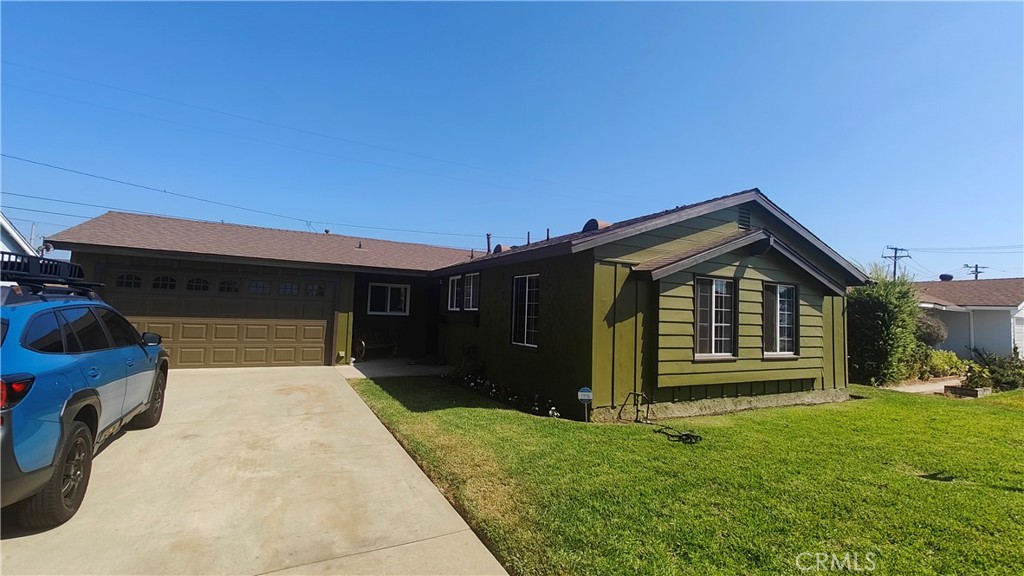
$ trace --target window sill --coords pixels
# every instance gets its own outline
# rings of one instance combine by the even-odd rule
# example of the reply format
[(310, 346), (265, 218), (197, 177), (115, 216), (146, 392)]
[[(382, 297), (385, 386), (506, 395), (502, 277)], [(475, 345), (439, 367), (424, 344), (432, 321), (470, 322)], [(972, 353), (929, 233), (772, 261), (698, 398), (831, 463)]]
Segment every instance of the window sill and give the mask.
[(401, 317), (405, 317), (409, 316), (409, 312), (367, 312), (367, 316), (386, 316)]
[(763, 353), (763, 360), (770, 361), (792, 361), (799, 360), (801, 357), (793, 353)]
[(734, 362), (740, 359), (736, 356), (723, 354), (695, 354), (694, 358), (694, 362)]
[(538, 349), (538, 346), (534, 344), (526, 344), (522, 343), (512, 342), (511, 344), (514, 348), (527, 350), (534, 351)]

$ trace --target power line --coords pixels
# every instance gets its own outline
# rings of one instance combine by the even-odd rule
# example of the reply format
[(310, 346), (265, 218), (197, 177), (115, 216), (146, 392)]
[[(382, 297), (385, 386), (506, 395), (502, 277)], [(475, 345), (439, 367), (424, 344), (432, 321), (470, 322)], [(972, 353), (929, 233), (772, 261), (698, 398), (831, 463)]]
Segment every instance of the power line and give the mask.
[(11, 87), (100, 108), (197, 130), (302, 152), (337, 158), (348, 161), (401, 171), (476, 185), (530, 194), (541, 195), (573, 200), (579, 197), (527, 189), (495, 183), (486, 182), (411, 168), (375, 161), (362, 159), (335, 153), (282, 143), (270, 140), (227, 132), (145, 114), (49, 93), (19, 86), (3, 83), (4, 87)]
[(610, 195), (618, 195), (612, 192), (589, 187), (561, 183), (551, 180), (524, 175), (421, 154), (361, 141), (266, 120), (208, 107), (175, 100), (138, 91), (39, 68), (3, 59), (2, 63), (105, 88), (194, 109), (273, 127), (393, 153), (430, 161), (481, 171), (559, 186)]
[(977, 263), (972, 266), (964, 263), (963, 268), (968, 269), (968, 274), (973, 274), (974, 280), (978, 280), (979, 274), (983, 273), (980, 269), (987, 269), (989, 266), (979, 266)]
[[(168, 194), (219, 205), (302, 222), (312, 229), (311, 224), (320, 224), (374, 230), (438, 235), (460, 237), (481, 238), (483, 234), (456, 233), (372, 226), (323, 221), (308, 220), (249, 208), (169, 191), (153, 187), (58, 166), (15, 156), (0, 152), (0, 156), (72, 173), (139, 188)], [(37, 199), (76, 205), (155, 216), (174, 218), (183, 218), (159, 213), (146, 212), (111, 206), (94, 204), (4, 191), (3, 193), (13, 196)], [(517, 240), (521, 237), (496, 235), (492, 237)], [(92, 218), (92, 216), (86, 216), (68, 215), (73, 217)], [(190, 220), (203, 221), (199, 219), (185, 218)], [(216, 221), (204, 220), (210, 222)]]
[(90, 219), (94, 216), (85, 216), (65, 213), (20, 207), (5, 205), (4, 210), (18, 210), (39, 213), (71, 217), (85, 219)]

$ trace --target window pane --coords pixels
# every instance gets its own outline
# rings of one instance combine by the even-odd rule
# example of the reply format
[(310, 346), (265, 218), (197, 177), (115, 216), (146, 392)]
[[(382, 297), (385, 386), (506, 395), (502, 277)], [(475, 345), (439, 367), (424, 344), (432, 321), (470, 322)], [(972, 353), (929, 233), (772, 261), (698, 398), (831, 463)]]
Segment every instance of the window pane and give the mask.
[(309, 284), (306, 288), (306, 297), (323, 297), (325, 294), (325, 290), (323, 286), (319, 284)]
[(280, 282), (279, 285), (279, 295), (299, 295), (299, 287), (298, 283), (292, 282)]
[(479, 274), (471, 274), (464, 277), (463, 300), (463, 305), (465, 309), (477, 310), (479, 303)]
[(460, 291), (461, 277), (451, 277), (449, 280), (448, 305), (448, 310), (457, 310), (460, 306)]
[(707, 354), (711, 352), (711, 299), (710, 295), (711, 291), (711, 281), (706, 279), (698, 279), (697, 283), (698, 293), (698, 316), (697, 353)]
[(135, 288), (141, 288), (141, 279), (138, 275), (132, 274), (121, 274), (117, 276), (115, 283), (116, 287)]
[(368, 308), (370, 312), (384, 313), (387, 312), (387, 307), (388, 287), (381, 285), (371, 285), (369, 288), (369, 304)]
[(34, 319), (26, 330), (25, 341), (28, 347), (41, 352), (56, 353), (64, 353), (64, 345), (61, 330), (54, 313), (47, 313)]
[(73, 332), (77, 337), (83, 351), (87, 352), (96, 350), (109, 349), (111, 345), (100, 323), (88, 308), (73, 308), (61, 310), (62, 314)]
[(512, 325), (512, 339), (513, 343), (526, 344), (526, 326), (525, 311), (527, 287), (527, 277), (517, 277), (513, 279), (513, 302)]
[(266, 295), (271, 293), (270, 281), (256, 280), (251, 280), (249, 283), (249, 293), (253, 295)]
[(133, 327), (123, 318), (111, 310), (103, 308), (97, 308), (95, 311), (108, 330), (114, 342), (114, 347), (125, 347), (139, 344), (140, 338)]
[(161, 276), (154, 278), (152, 287), (155, 289), (159, 289), (174, 290), (176, 287), (176, 282), (175, 278), (168, 276)]
[(765, 284), (764, 289), (764, 325), (763, 329), (764, 345), (765, 352), (778, 352), (777, 334), (778, 330), (778, 319), (777, 310), (778, 306), (777, 291), (777, 286), (769, 284)]
[(186, 284), (186, 291), (209, 291), (209, 281), (205, 279), (201, 278), (190, 278)]
[(238, 282), (234, 280), (224, 280), (219, 283), (218, 291), (222, 293), (237, 293), (240, 291)]
[(407, 310), (407, 288), (403, 286), (392, 286), (390, 289), (389, 306), (388, 311), (392, 313), (405, 313)]

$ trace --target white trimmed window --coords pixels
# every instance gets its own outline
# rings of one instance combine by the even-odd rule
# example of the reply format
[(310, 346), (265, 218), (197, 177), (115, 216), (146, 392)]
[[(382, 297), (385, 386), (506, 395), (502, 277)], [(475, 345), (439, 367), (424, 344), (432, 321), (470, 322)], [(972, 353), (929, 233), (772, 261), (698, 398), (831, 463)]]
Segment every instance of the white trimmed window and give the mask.
[(367, 315), (376, 315), (409, 316), (409, 285), (399, 284), (369, 283), (368, 292)]
[(479, 309), (479, 273), (466, 274), (463, 279), (463, 310), (475, 311)]
[(530, 347), (536, 347), (537, 327), (539, 308), (539, 274), (517, 276), (513, 278), (512, 303), (512, 343)]
[(764, 352), (771, 354), (796, 354), (796, 334), (797, 316), (796, 287), (791, 285), (773, 284), (765, 283), (764, 288)]
[(454, 276), (449, 278), (448, 289), (448, 302), (447, 309), (450, 311), (457, 311), (461, 309), (462, 295), (462, 276)]
[(698, 278), (696, 282), (697, 288), (697, 344), (696, 353), (706, 355), (735, 356), (735, 325), (736, 319), (735, 308), (734, 281), (726, 279)]

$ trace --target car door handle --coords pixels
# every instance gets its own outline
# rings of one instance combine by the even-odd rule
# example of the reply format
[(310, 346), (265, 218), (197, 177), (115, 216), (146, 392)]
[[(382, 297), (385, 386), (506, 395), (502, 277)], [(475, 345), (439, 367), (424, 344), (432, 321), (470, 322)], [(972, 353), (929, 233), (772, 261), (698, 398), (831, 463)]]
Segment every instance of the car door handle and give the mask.
[(134, 360), (127, 360), (127, 365), (128, 367), (132, 367), (135, 365)]
[(91, 367), (88, 371), (87, 373), (89, 377), (95, 379), (99, 378), (100, 374), (101, 374), (99, 369), (95, 367)]

